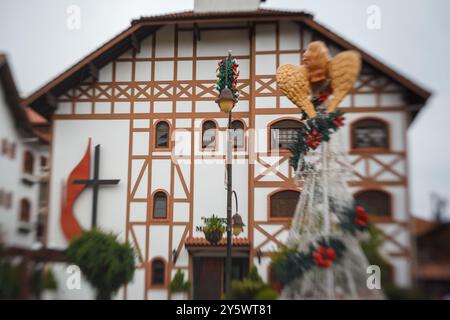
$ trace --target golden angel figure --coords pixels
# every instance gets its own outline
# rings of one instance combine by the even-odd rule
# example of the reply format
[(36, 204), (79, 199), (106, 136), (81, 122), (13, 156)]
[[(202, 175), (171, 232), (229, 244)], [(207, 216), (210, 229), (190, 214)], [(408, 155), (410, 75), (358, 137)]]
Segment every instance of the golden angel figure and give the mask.
[(360, 71), (361, 65), (361, 58), (359, 53), (352, 50), (341, 52), (333, 58), (330, 57), (327, 46), (321, 41), (314, 41), (309, 44), (303, 56), (302, 65), (299, 66), (288, 64), (280, 66), (277, 71), (277, 83), (282, 92), (310, 118), (316, 117), (316, 111), (312, 103), (309, 99), (311, 95), (317, 95), (327, 87), (331, 87), (333, 95), (325, 102), (328, 112), (334, 112), (338, 105), (349, 91), (356, 80)]

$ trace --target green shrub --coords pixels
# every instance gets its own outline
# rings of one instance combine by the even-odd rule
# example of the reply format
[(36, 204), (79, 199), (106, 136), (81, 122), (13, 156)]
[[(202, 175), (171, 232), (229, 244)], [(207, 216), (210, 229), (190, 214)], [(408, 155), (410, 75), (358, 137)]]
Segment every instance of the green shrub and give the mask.
[(414, 288), (401, 288), (391, 285), (383, 287), (384, 292), (387, 298), (391, 300), (425, 300), (429, 299), (429, 297), (419, 290)]
[(253, 267), (249, 272), (246, 278), (241, 281), (237, 280), (232, 281), (232, 299), (243, 300), (265, 300), (269, 300), (274, 296), (269, 293), (269, 290), (273, 290), (270, 286), (264, 283), (258, 272), (256, 267)]
[(276, 300), (278, 297), (279, 296), (277, 291), (272, 288), (267, 288), (260, 291), (255, 295), (254, 300)]
[(58, 286), (56, 279), (51, 268), (46, 269), (48, 270), (37, 269), (33, 270), (31, 277), (31, 291), (34, 297), (40, 300), (41, 295), (44, 290), (50, 290), (54, 291), (57, 290)]
[(294, 275), (299, 275), (303, 273), (304, 269), (304, 264), (299, 264), (295, 259), (297, 256), (298, 251), (294, 248), (290, 248), (284, 245), (278, 247), (278, 250), (272, 255), (270, 267), (275, 277), (280, 283), (283, 286), (291, 281)]
[(383, 237), (375, 225), (371, 225), (368, 230), (369, 235), (369, 239), (361, 242), (361, 247), (370, 264), (379, 266), (381, 271), (381, 281), (382, 287), (392, 285), (388, 282), (390, 281), (389, 276), (389, 265), (383, 256), (379, 253), (379, 249), (383, 242), (384, 241)]
[(58, 284), (55, 277), (52, 269), (50, 268), (48, 268), (44, 273), (42, 281), (42, 286), (44, 290), (49, 290), (56, 291), (58, 288)]
[(248, 279), (255, 282), (259, 282), (262, 283), (263, 281), (258, 272), (257, 268), (254, 265), (250, 270), (247, 276)]
[(67, 261), (78, 266), (85, 276), (87, 280), (97, 291), (96, 299), (110, 300), (112, 295), (118, 291), (120, 287), (132, 280), (135, 269), (135, 255), (134, 250), (129, 243), (121, 243), (117, 240), (117, 236), (111, 233), (105, 233), (95, 229), (93, 230), (84, 232), (84, 233), (72, 240), (66, 252)]
[(0, 299), (17, 299), (19, 298), (21, 282), (21, 271), (22, 265), (13, 265), (8, 261), (0, 261)]
[(174, 276), (169, 286), (169, 289), (171, 293), (184, 292), (188, 292), (190, 287), (190, 282), (188, 281), (184, 281), (184, 273), (179, 270), (178, 270)]
[(242, 281), (236, 280), (232, 281), (232, 299), (243, 300), (250, 300), (254, 299), (256, 295), (267, 287), (263, 282), (255, 282), (250, 279), (246, 278)]

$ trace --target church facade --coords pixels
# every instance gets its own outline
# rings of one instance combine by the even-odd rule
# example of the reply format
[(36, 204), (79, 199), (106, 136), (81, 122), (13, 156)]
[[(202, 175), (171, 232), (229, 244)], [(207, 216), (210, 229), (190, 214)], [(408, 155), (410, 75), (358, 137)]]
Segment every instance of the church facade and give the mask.
[[(264, 280), (271, 281), (270, 255), (286, 238), (291, 218), (301, 190), (293, 182), (293, 171), (288, 163), (290, 154), (286, 147), (293, 141), (300, 120), (300, 110), (281, 94), (276, 85), (276, 69), (283, 64), (299, 64), (308, 43), (314, 40), (324, 40), (333, 56), (342, 50), (354, 49), (361, 52), (363, 60), (362, 72), (352, 91), (339, 107), (347, 114), (341, 137), (355, 172), (349, 183), (356, 198), (367, 204), (372, 220), (378, 225), (385, 239), (381, 251), (392, 267), (392, 281), (399, 286), (410, 286), (413, 252), (411, 244), (406, 130), (429, 96), (428, 92), (321, 25), (306, 13), (258, 9), (251, 12), (198, 13), (190, 12), (142, 18), (133, 21), (129, 28), (28, 97), (24, 103), (51, 121), (52, 132), (49, 212), (45, 242), (47, 247), (64, 249), (73, 234), (92, 226), (93, 203), (97, 204), (95, 225), (106, 231), (112, 231), (133, 245), (137, 253), (135, 279), (117, 294), (120, 299), (171, 299), (168, 286), (175, 272), (180, 269), (192, 283), (190, 298), (220, 297), (223, 289), (225, 245), (210, 246), (201, 231), (203, 219), (213, 215), (226, 217), (225, 163), (227, 115), (221, 112), (215, 102), (218, 93), (214, 90), (217, 64), (230, 50), (239, 63), (240, 73), (237, 87), (241, 94), (232, 114), (234, 134), (233, 188), (241, 217), (245, 225), (243, 233), (233, 239), (233, 276), (240, 277), (255, 265)], [(80, 164), (87, 160), (93, 168), (97, 144), (100, 148), (98, 178), (119, 180), (117, 184), (103, 185), (96, 196), (90, 189), (74, 189), (73, 179), (92, 176)], [(69, 290), (62, 285), (58, 293), (60, 298), (88, 297), (93, 293), (84, 282), (80, 290)], [(67, 276), (64, 264), (54, 266), (60, 282), (64, 284)]]

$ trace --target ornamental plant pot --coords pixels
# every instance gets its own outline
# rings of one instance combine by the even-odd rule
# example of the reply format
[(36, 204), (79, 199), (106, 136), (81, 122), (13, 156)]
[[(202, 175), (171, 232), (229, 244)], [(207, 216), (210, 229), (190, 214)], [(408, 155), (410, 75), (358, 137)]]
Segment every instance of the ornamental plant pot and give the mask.
[(215, 230), (208, 232), (204, 232), (206, 240), (212, 244), (216, 244), (221, 240), (223, 236), (223, 232), (220, 230)]

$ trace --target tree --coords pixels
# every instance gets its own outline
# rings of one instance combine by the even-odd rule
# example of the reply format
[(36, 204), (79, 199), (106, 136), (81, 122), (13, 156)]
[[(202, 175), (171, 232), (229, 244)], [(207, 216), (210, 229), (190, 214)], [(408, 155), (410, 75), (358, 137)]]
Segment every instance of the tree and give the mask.
[(65, 253), (67, 258), (68, 262), (78, 265), (89, 283), (97, 290), (96, 299), (101, 300), (108, 300), (124, 285), (131, 281), (134, 275), (135, 265), (135, 252), (129, 243), (120, 243), (115, 235), (111, 233), (106, 233), (95, 229), (93, 230), (84, 232), (84, 233), (72, 240)]

